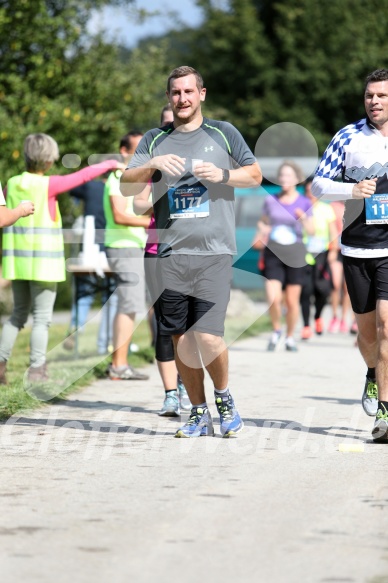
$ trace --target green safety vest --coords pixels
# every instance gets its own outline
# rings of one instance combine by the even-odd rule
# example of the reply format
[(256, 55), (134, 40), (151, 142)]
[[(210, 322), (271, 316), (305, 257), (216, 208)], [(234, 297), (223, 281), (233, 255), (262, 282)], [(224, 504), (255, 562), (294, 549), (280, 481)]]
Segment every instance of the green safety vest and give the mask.
[(22, 174), (11, 178), (7, 185), (7, 207), (14, 208), (23, 200), (31, 200), (35, 206), (35, 214), (21, 218), (13, 225), (3, 229), (3, 237), (2, 241), (3, 251), (3, 278), (10, 280), (21, 280), (51, 282), (58, 282), (66, 280), (65, 270), (64, 245), (62, 231), (62, 220), (59, 210), (58, 203), (56, 203), (56, 219), (52, 220), (49, 212), (48, 199), (49, 177), (26, 172)]
[[(315, 230), (315, 236), (310, 236), (310, 240), (313, 237), (319, 238), (322, 245), (326, 251), (329, 249), (330, 240), (329, 223), (335, 220), (335, 215), (333, 209), (327, 202), (317, 201), (313, 206), (312, 211)], [(305, 258), (308, 265), (315, 265), (315, 258), (313, 254), (308, 251)], [(305, 235), (303, 239), (304, 243), (308, 246), (309, 236)]]
[[(121, 171), (115, 171), (110, 174), (106, 182), (104, 190), (103, 204), (106, 221), (105, 240), (104, 242), (106, 247), (115, 248), (137, 248), (144, 249), (147, 237), (144, 227), (133, 227), (117, 224), (114, 220), (110, 199), (112, 193), (116, 196), (122, 196), (120, 190), (120, 181)], [(134, 215), (133, 204), (133, 197), (128, 197), (127, 200), (126, 212), (130, 215)]]

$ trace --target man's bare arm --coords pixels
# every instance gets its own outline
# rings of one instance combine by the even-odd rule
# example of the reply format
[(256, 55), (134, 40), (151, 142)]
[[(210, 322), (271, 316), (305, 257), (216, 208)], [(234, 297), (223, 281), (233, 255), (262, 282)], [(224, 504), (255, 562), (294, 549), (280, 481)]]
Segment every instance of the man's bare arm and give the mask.
[(28, 202), (21, 203), (16, 207), (11, 209), (4, 206), (0, 206), (0, 228), (7, 227), (12, 225), (20, 218), (25, 217), (34, 213), (34, 204), (30, 201), (26, 201)]
[(126, 207), (127, 201), (123, 197), (119, 196), (110, 196), (110, 202), (114, 220), (116, 224), (133, 227), (139, 227), (148, 228), (151, 219), (147, 216), (137, 216), (126, 212)]
[(153, 212), (153, 205), (150, 199), (151, 188), (149, 183), (146, 188), (141, 192), (135, 196), (133, 202), (133, 206), (134, 212), (138, 215), (145, 215), (150, 216)]
[(259, 164), (255, 162), (255, 164), (244, 166), (240, 168), (231, 170), (230, 173), (230, 178), (227, 184), (233, 187), (242, 188), (256, 187), (261, 185), (262, 179), (262, 173)]
[[(229, 178), (226, 184), (232, 187), (244, 188), (255, 187), (259, 186), (262, 181), (262, 175), (260, 167), (257, 162), (253, 164), (234, 169), (229, 170)], [(204, 163), (195, 166), (195, 176), (201, 179), (214, 183), (220, 183), (223, 179), (223, 169), (219, 168), (212, 163)]]

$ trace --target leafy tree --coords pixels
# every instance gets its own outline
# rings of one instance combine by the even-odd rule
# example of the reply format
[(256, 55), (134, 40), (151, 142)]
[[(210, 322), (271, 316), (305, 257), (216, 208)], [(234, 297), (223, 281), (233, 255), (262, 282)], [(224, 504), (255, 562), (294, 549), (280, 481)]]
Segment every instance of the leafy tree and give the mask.
[[(0, 3), (0, 176), (3, 183), (11, 176), (24, 168), (22, 153), (23, 141), (27, 134), (39, 131), (51, 134), (57, 141), (62, 155), (68, 152), (77, 153), (85, 164), (90, 154), (117, 151), (118, 139), (132, 127), (147, 129), (158, 120), (160, 107), (164, 100), (162, 89), (165, 75), (164, 49), (150, 46), (145, 50), (126, 51), (112, 44), (104, 42), (101, 36), (90, 38), (87, 33), (86, 26), (92, 10), (114, 2), (106, 0), (11, 0)], [(63, 170), (58, 163), (55, 172)]]
[(322, 2), (318, 0), (285, 0), (272, 2), (268, 0), (255, 0), (264, 31), (272, 46), (276, 46), (276, 56), (274, 64), (276, 71), (275, 87), (281, 95), (283, 110), (291, 121), (307, 124), (322, 146), (341, 127), (364, 116), (363, 99), (364, 78), (372, 70), (387, 66), (387, 37), (385, 32), (388, 24), (388, 0), (347, 0)]
[(197, 29), (188, 29), (167, 35), (169, 42), (168, 57), (177, 63), (182, 58), (202, 72), (208, 90), (207, 107), (236, 125), (245, 136), (252, 148), (263, 131), (275, 123), (287, 121), (300, 124), (312, 132), (322, 150), (334, 132), (343, 126), (363, 116), (363, 84), (366, 74), (374, 69), (387, 66), (387, 48), (388, 0), (325, 0), (223, 0), (196, 0), (204, 14), (204, 23)]
[[(86, 26), (92, 10), (108, 4), (121, 3), (107, 0), (1, 0), (0, 5), (0, 180), (4, 186), (9, 177), (24, 170), (23, 143), (28, 133), (43, 132), (52, 135), (59, 145), (61, 155), (68, 153), (78, 154), (86, 166), (89, 155), (117, 152), (119, 139), (132, 128), (147, 129), (158, 122), (161, 105), (165, 102), (163, 88), (166, 70), (163, 43), (159, 49), (149, 45), (145, 50), (128, 51), (103, 40), (102, 35), (90, 38)], [(59, 198), (64, 225), (69, 226), (77, 212), (70, 197), (63, 196)], [(67, 282), (59, 285), (58, 306), (67, 307), (70, 302), (70, 289)], [(67, 172), (59, 160), (53, 169), (55, 173)], [(131, 0), (122, 0), (121, 4), (131, 4)]]
[(227, 2), (228, 10), (221, 8), (220, 4), (207, 0), (198, 0), (197, 4), (202, 7), (204, 14), (204, 25), (188, 34), (183, 31), (180, 36), (186, 35), (190, 43), (186, 60), (202, 72), (208, 92), (206, 103), (209, 110), (226, 118), (240, 129), (252, 146), (258, 138), (258, 128), (266, 124), (268, 107), (271, 102), (271, 80), (273, 73), (274, 49), (265, 37), (256, 9), (251, 0), (231, 0)]

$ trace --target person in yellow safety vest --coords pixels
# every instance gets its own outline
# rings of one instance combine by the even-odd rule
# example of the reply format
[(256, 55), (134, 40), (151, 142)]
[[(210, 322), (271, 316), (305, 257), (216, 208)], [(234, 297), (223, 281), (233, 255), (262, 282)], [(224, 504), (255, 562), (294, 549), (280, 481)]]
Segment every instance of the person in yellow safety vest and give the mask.
[(12, 281), (12, 287), (14, 306), (10, 319), (4, 325), (0, 340), (0, 384), (7, 384), (6, 373), (6, 364), (10, 357), (18, 332), (25, 326), (31, 307), (33, 315), (33, 323), (30, 340), (30, 366), (28, 370), (28, 381), (33, 382), (40, 382), (48, 380), (46, 365), (46, 354), (48, 339), (48, 329), (51, 323), (58, 282), (64, 281), (66, 277), (61, 217), (57, 200), (57, 196), (110, 170), (121, 168), (122, 164), (114, 160), (106, 160), (102, 163), (93, 165), (65, 176), (58, 175), (44, 176), (59, 157), (59, 150), (56, 142), (51, 136), (41, 133), (28, 135), (24, 143), (24, 152), (26, 171), (8, 181), (6, 192), (7, 207), (11, 208), (28, 199), (35, 208), (35, 213), (17, 220), (13, 226), (6, 227), (3, 231), (3, 277)]

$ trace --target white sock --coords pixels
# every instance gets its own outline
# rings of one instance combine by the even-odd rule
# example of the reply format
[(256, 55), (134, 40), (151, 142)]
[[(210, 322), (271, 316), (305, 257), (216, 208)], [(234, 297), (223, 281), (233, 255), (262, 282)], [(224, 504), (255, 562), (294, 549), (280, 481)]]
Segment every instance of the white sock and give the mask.
[(226, 388), (221, 390), (219, 389), (214, 389), (214, 392), (215, 396), (227, 396), (229, 393), (229, 387), (227, 386)]
[(204, 402), (204, 403), (196, 405), (192, 405), (194, 406), (191, 408), (196, 408), (196, 409), (200, 408), (203, 409), (207, 409), (208, 407), (206, 402)]

